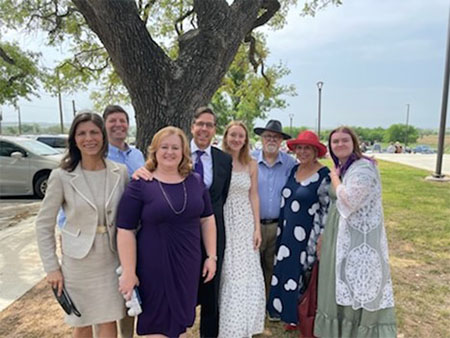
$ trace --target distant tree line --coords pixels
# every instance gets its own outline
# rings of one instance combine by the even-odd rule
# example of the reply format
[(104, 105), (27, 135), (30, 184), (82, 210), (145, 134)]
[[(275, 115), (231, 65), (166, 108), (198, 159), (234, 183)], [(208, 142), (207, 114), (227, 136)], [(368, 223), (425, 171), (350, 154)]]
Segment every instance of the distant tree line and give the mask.
[[(416, 143), (419, 138), (423, 136), (437, 134), (437, 130), (427, 129), (420, 129), (413, 126), (408, 126), (406, 130), (406, 124), (393, 124), (389, 128), (375, 127), (377, 128), (354, 127), (353, 128), (359, 136), (361, 141), (371, 144), (378, 142), (398, 142), (405, 143), (406, 131), (407, 129), (407, 143)], [(60, 125), (58, 124), (46, 126), (43, 126), (37, 123), (26, 123), (21, 125), (21, 134), (60, 134)], [(283, 131), (295, 138), (300, 132), (311, 128), (303, 126), (299, 127), (284, 127)], [(12, 126), (3, 126), (2, 131), (2, 135), (19, 135), (18, 126)], [(326, 129), (321, 131), (321, 137), (322, 141), (326, 141), (331, 130)], [(136, 127), (131, 125), (129, 135), (133, 137), (136, 133)], [(65, 134), (69, 129), (65, 126)], [(446, 134), (450, 134), (450, 130), (447, 130)]]
[[(419, 138), (428, 135), (434, 135), (438, 133), (437, 130), (427, 129), (420, 129), (413, 126), (407, 126), (404, 124), (394, 124), (387, 128), (378, 127), (374, 128), (356, 127), (351, 127), (355, 130), (359, 137), (361, 142), (365, 142), (371, 144), (378, 142), (397, 142), (404, 143), (407, 137), (407, 144), (416, 143)], [(298, 133), (304, 130), (311, 129), (306, 127), (284, 127), (283, 131), (289, 134), (293, 137), (297, 137)], [(326, 141), (331, 129), (329, 130), (321, 130), (321, 140)], [(446, 134), (450, 134), (450, 130), (447, 130)]]

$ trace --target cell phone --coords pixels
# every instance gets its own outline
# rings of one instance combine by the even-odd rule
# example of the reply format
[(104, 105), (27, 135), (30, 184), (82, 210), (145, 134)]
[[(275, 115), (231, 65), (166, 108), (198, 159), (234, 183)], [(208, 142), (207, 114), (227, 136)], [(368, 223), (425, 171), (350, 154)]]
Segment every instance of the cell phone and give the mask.
[(71, 299), (65, 287), (63, 287), (62, 291), (61, 296), (58, 296), (58, 288), (52, 288), (55, 297), (61, 306), (68, 315), (72, 314), (72, 313), (78, 317), (81, 317), (81, 313), (80, 313)]

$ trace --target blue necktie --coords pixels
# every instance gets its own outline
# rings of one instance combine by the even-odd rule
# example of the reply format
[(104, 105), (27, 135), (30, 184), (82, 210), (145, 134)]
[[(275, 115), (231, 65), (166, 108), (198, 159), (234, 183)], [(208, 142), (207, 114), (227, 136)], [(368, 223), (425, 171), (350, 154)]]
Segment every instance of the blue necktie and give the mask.
[(203, 164), (201, 160), (201, 157), (205, 152), (201, 150), (197, 150), (196, 152), (197, 156), (195, 163), (195, 166), (194, 171), (201, 175), (201, 177), (203, 181), (204, 171)]

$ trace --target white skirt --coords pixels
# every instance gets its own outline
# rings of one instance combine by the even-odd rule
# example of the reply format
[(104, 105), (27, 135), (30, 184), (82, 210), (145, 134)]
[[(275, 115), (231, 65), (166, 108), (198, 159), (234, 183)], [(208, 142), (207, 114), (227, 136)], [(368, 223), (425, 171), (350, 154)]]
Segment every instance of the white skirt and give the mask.
[(109, 237), (108, 233), (96, 235), (93, 245), (87, 256), (81, 259), (75, 259), (62, 254), (62, 271), (64, 279), (64, 284), (68, 293), (76, 307), (82, 315), (78, 317), (73, 314), (69, 315), (65, 314), (65, 322), (71, 326), (75, 327), (79, 327), (116, 321), (122, 319), (125, 315), (125, 307), (124, 300), (118, 289), (118, 277), (115, 271), (119, 264), (118, 255), (111, 251), (109, 244)]

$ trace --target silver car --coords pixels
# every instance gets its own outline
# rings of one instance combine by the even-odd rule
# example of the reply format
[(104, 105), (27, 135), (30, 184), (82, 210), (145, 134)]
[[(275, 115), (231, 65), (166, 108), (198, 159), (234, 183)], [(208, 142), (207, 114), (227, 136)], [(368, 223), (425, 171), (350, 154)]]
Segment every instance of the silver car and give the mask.
[(63, 155), (53, 148), (41, 142), (28, 138), (18, 137), (0, 136), (0, 196), (36, 195), (39, 199), (44, 197), (47, 186), (47, 181), (50, 174), (51, 170), (59, 166), (61, 159)]
[(23, 135), (23, 137), (30, 138), (39, 141), (48, 145), (55, 149), (59, 152), (63, 154), (66, 149), (68, 144), (68, 135), (64, 134), (59, 134), (53, 135), (47, 134), (49, 135)]

